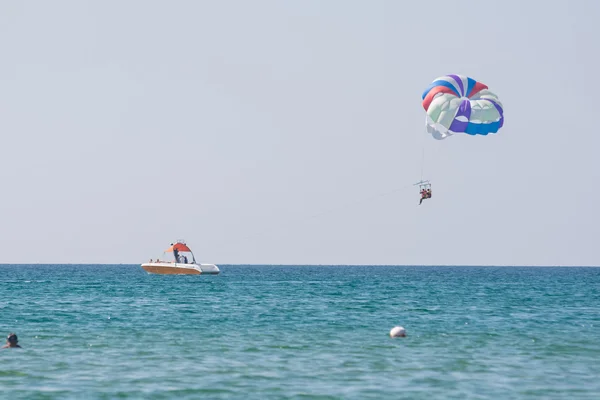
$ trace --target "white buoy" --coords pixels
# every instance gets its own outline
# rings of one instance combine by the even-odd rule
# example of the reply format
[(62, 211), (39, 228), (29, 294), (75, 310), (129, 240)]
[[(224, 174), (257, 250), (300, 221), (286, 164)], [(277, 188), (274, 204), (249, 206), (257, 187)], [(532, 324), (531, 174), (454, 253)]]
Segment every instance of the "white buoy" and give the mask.
[(390, 337), (394, 338), (395, 337), (406, 337), (406, 332), (404, 328), (400, 326), (395, 326), (397, 327), (392, 328), (390, 332)]

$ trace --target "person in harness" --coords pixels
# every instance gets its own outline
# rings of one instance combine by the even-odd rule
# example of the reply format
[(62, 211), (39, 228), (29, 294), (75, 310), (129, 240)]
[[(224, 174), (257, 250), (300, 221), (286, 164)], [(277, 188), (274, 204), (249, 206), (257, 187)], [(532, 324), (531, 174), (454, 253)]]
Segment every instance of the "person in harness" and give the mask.
[(421, 196), (419, 204), (420, 206), (423, 200), (428, 198), (428, 194), (426, 189), (424, 188), (420, 191)]

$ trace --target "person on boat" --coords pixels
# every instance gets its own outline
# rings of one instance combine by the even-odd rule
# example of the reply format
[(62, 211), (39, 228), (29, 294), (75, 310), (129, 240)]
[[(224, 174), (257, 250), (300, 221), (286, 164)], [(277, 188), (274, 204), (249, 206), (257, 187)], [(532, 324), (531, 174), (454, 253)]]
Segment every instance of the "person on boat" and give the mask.
[(179, 251), (177, 249), (173, 248), (174, 258), (175, 258), (175, 262), (178, 263), (180, 262), (179, 255)]
[(182, 255), (182, 260), (184, 264), (188, 264), (188, 260), (186, 255)]
[(18, 338), (16, 334), (14, 333), (10, 333), (7, 338), (6, 346), (5, 344), (2, 348), (21, 348), (21, 347), (18, 343)]

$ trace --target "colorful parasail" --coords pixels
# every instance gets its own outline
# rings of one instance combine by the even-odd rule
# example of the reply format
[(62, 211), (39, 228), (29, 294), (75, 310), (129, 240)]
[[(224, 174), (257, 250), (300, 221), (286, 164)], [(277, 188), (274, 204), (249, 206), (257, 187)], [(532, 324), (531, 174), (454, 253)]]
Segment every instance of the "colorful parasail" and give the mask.
[(497, 95), (488, 90), (486, 85), (469, 77), (458, 75), (447, 75), (435, 79), (424, 92), (422, 96), (422, 105), (426, 112), (426, 130), (436, 139), (440, 140), (458, 133), (473, 135), (485, 135), (497, 133), (504, 123), (503, 106)]

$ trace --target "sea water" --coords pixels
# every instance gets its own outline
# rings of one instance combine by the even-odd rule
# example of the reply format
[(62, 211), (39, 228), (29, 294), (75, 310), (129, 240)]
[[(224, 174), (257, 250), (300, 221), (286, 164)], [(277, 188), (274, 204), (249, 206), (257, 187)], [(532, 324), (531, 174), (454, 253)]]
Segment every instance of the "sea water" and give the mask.
[[(0, 265), (0, 333), (17, 332), (22, 349), (0, 349), (0, 397), (10, 399), (65, 398), (90, 399), (128, 398), (351, 399), (600, 399), (600, 268), (411, 266), (222, 266), (220, 276), (175, 276), (149, 275), (138, 265)], [(406, 328), (407, 338), (389, 338), (389, 330), (398, 324)]]

